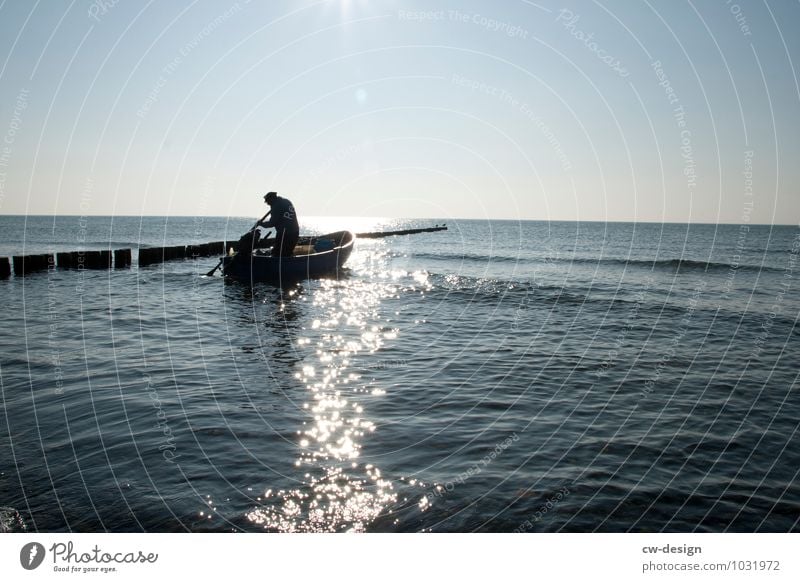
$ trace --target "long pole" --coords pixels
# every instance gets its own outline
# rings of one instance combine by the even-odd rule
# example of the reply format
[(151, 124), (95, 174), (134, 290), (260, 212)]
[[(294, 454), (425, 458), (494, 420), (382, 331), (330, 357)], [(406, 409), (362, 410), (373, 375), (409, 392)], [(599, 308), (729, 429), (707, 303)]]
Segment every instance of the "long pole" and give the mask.
[[(257, 228), (261, 222), (267, 219), (271, 213), (271, 210), (270, 210), (250, 228), (247, 234), (251, 232)], [(214, 268), (206, 274), (207, 278), (213, 276), (214, 274), (221, 265), (225, 257), (222, 257)]]

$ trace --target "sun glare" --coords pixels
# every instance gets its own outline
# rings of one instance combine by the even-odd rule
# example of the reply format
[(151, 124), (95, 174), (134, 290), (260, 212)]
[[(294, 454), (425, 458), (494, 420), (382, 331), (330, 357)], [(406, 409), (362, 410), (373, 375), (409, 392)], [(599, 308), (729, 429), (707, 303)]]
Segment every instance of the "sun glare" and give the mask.
[(364, 6), (367, 4), (366, 0), (329, 0), (328, 4), (333, 6), (338, 5), (340, 13), (344, 16), (348, 15), (356, 9)]

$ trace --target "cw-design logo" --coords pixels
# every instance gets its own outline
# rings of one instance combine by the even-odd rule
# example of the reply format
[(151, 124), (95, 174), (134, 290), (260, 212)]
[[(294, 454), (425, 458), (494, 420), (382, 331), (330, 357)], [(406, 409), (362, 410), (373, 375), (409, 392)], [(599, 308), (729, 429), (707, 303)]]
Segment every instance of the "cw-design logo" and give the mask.
[(24, 545), (20, 552), (20, 562), (23, 568), (27, 570), (33, 570), (40, 566), (45, 557), (45, 549), (42, 544), (35, 542), (31, 542)]

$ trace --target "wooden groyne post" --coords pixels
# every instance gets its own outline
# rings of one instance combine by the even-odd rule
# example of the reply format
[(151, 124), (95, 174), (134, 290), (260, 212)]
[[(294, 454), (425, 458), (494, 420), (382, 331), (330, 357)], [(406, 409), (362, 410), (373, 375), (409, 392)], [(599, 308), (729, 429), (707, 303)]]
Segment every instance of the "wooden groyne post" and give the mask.
[(55, 257), (51, 254), (35, 254), (37, 255), (14, 256), (13, 259), (14, 272), (15, 276), (23, 276), (29, 273), (46, 270), (51, 266), (55, 264)]
[(131, 249), (115, 249), (114, 252), (114, 267), (117, 269), (123, 268), (131, 266), (132, 256)]
[[(20, 276), (54, 267), (61, 269), (105, 269), (130, 267), (132, 263), (132, 249), (117, 249), (112, 250), (60, 252), (56, 254), (39, 254), (20, 256), (14, 256), (12, 262), (6, 257), (0, 257), (0, 279), (9, 278), (13, 269), (15, 276)], [(238, 240), (234, 241), (216, 241), (200, 244), (171, 246), (167, 247), (139, 247), (138, 252), (138, 266), (143, 267), (172, 260), (224, 255), (229, 249), (238, 250)], [(441, 231), (448, 230), (446, 225), (432, 227), (381, 232), (357, 233), (357, 238), (379, 238)], [(265, 247), (275, 242), (273, 237), (260, 240), (258, 247)]]
[(85, 269), (109, 269), (112, 265), (112, 255), (110, 250), (104, 250), (100, 251), (91, 251), (84, 254), (86, 261)]
[(56, 264), (59, 269), (109, 269), (112, 265), (112, 253), (109, 249), (99, 251), (77, 251), (57, 253), (56, 257), (57, 261)]
[(443, 231), (448, 230), (446, 225), (441, 226), (437, 226), (433, 227), (392, 231), (361, 233), (356, 233), (356, 238), (380, 238), (392, 236), (396, 236)]
[(138, 264), (140, 267), (161, 262), (163, 261), (162, 249), (156, 248), (139, 248), (138, 255)]

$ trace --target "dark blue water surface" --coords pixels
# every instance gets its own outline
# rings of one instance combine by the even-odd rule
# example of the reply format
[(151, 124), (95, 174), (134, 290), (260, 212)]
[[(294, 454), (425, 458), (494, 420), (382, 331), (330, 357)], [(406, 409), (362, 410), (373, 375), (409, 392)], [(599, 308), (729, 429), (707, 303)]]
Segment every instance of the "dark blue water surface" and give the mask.
[[(358, 241), (345, 279), (310, 281), (282, 291), (265, 285), (252, 288), (202, 276), (217, 262), (214, 257), (108, 271), (51, 271), (0, 281), (4, 320), (0, 336), (0, 529), (38, 531), (789, 531), (800, 530), (800, 391), (798, 387), (800, 288), (800, 230), (795, 227), (487, 221), (450, 221), (448, 232)], [(255, 219), (0, 217), (0, 255), (70, 250), (174, 245), (237, 238)], [(378, 230), (432, 225), (438, 221), (359, 221), (344, 219), (307, 220), (307, 230)]]

